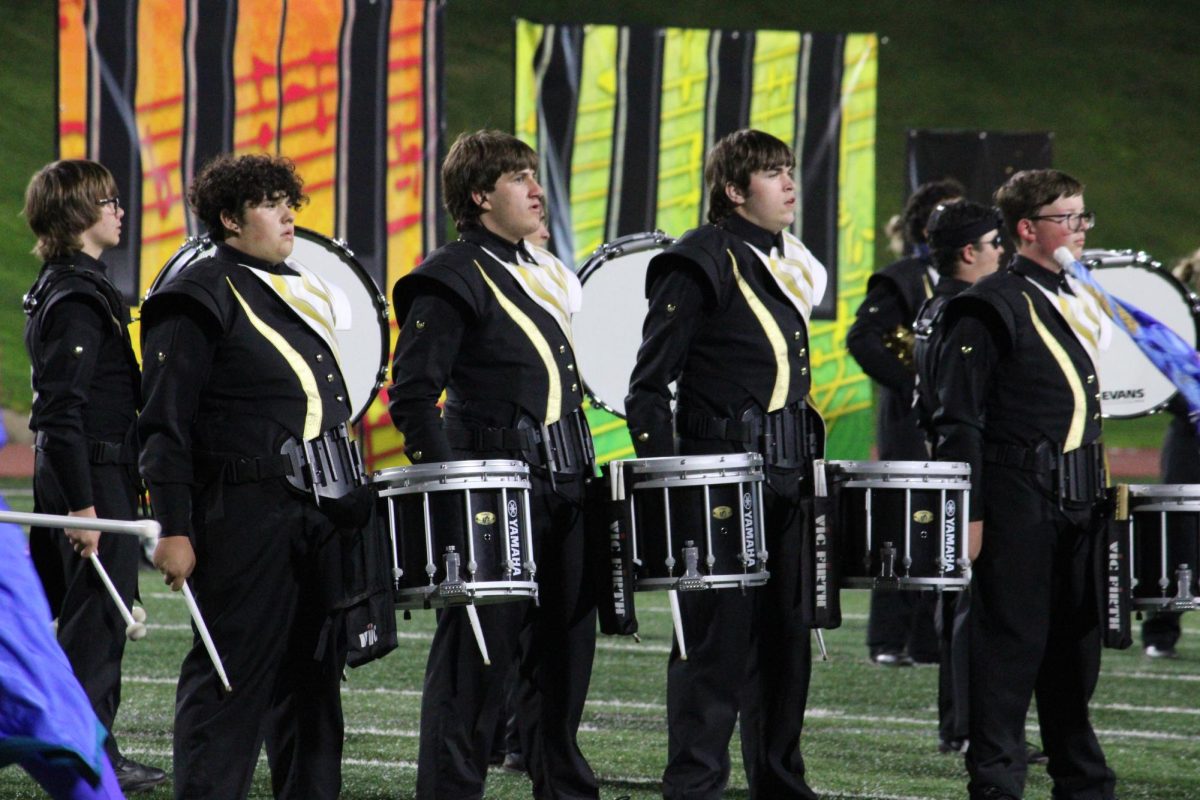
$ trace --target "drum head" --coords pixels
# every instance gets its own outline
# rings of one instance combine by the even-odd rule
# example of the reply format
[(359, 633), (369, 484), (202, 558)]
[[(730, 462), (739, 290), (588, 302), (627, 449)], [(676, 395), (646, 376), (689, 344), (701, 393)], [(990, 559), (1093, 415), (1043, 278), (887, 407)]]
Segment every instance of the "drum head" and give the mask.
[[(1197, 345), (1197, 327), (1194, 308), (1195, 299), (1181, 283), (1142, 253), (1102, 251), (1084, 251), (1082, 259), (1093, 267), (1096, 279), (1107, 291), (1147, 313), (1177, 333), (1193, 348)], [(1109, 348), (1101, 354), (1099, 369), (1102, 415), (1107, 418), (1123, 419), (1139, 417), (1162, 409), (1177, 391), (1174, 385), (1157, 369), (1117, 324)]]
[[(386, 374), (389, 338), (386, 300), (371, 277), (354, 258), (352, 252), (342, 244), (305, 228), (296, 227), (294, 250), (287, 263), (304, 267), (325, 281), (333, 292), (333, 305), (336, 318), (335, 332), (340, 352), (340, 363), (350, 396), (349, 401), (352, 412), (351, 423), (357, 422), (371, 404)], [(205, 237), (190, 237), (167, 263), (152, 284), (147, 297), (169, 282), (190, 264), (213, 253), (216, 247)]]
[(648, 309), (645, 288), (647, 268), (650, 260), (674, 241), (660, 231), (626, 236), (599, 247), (578, 271), (584, 294), (582, 310), (573, 316), (572, 328), (581, 381), (593, 405), (625, 417), (624, 402), (642, 338), (642, 325)]

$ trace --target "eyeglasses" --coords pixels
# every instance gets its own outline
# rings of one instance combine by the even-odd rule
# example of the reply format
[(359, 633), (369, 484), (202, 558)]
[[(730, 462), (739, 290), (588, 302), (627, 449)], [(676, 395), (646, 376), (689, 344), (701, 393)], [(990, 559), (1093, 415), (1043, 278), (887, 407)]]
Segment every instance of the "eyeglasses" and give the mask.
[(113, 196), (115, 197), (106, 198), (98, 200), (97, 203), (102, 206), (111, 205), (114, 212), (119, 211), (121, 207), (119, 197)]
[(995, 249), (1001, 249), (1003, 246), (1003, 241), (1002, 236), (998, 235), (989, 240), (982, 240), (976, 245), (976, 249), (982, 249), (984, 245), (990, 245)]
[(1094, 228), (1096, 223), (1096, 217), (1095, 212), (1088, 211), (1079, 213), (1066, 213), (1032, 216), (1027, 218), (1031, 220), (1048, 220), (1060, 223), (1065, 223), (1070, 231), (1077, 232)]

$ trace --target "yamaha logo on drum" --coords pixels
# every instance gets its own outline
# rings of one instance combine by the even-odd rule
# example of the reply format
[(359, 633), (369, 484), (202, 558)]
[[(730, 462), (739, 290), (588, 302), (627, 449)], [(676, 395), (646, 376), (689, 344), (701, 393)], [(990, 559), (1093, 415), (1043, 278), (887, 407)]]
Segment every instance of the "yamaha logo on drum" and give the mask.
[(949, 499), (945, 502), (944, 509), (943, 540), (943, 557), (942, 572), (952, 572), (956, 566), (957, 554), (957, 505), (953, 499)]
[(743, 547), (745, 555), (745, 563), (747, 567), (754, 566), (757, 562), (756, 537), (756, 529), (753, 508), (752, 495), (747, 491), (742, 497), (743, 519)]
[(515, 500), (509, 499), (506, 509), (507, 515), (507, 531), (509, 551), (509, 560), (519, 567), (522, 559), (521, 532), (519, 522), (518, 505)]

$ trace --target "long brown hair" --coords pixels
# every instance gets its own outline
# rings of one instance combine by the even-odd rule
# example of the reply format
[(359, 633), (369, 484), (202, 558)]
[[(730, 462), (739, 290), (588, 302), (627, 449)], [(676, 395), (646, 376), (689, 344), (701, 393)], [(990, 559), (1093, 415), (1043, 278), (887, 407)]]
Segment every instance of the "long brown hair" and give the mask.
[(23, 213), (31, 230), (38, 237), (33, 252), (45, 261), (57, 260), (69, 257), (83, 247), (81, 235), (99, 220), (103, 211), (100, 200), (115, 197), (117, 192), (115, 179), (107, 168), (97, 162), (79, 159), (55, 161), (45, 166), (33, 175), (26, 190)]

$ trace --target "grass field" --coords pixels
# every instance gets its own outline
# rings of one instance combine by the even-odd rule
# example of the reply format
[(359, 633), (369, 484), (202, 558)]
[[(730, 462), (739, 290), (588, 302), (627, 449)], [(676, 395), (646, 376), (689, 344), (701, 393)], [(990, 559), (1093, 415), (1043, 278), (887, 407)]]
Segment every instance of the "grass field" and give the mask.
[[(815, 663), (803, 746), (812, 786), (825, 798), (951, 799), (964, 796), (965, 774), (960, 759), (936, 751), (936, 668), (887, 669), (868, 662), (864, 642), (867, 593), (843, 591), (844, 626), (826, 635), (831, 661)], [(1120, 778), (1119, 795), (1124, 800), (1193, 800), (1200, 797), (1200, 631), (1195, 615), (1187, 615), (1178, 662), (1149, 661), (1136, 647), (1126, 651), (1105, 651), (1102, 677), (1093, 704), (1093, 717), (1108, 758)], [(656, 798), (666, 749), (665, 710), (665, 665), (670, 644), (670, 619), (663, 593), (637, 595), (643, 641), (601, 637), (580, 741), (600, 780), (605, 800)], [(344, 765), (344, 799), (414, 797), (419, 701), (425, 657), (433, 626), (432, 613), (419, 613), (400, 623), (401, 647), (386, 658), (350, 673), (342, 691), (347, 726)], [(174, 690), (179, 664), (191, 638), (186, 609), (180, 596), (167, 591), (153, 571), (143, 571), (140, 584), (151, 628), (148, 637), (127, 647), (122, 708), (115, 728), (126, 754), (170, 770)], [(531, 796), (526, 779), (493, 770), (488, 779), (488, 798), (525, 798)], [(0, 798), (42, 797), (20, 770), (10, 769), (0, 772)], [(1051, 786), (1042, 767), (1031, 769), (1028, 797), (1047, 797)], [(260, 762), (252, 797), (270, 797), (265, 757)], [(728, 798), (746, 798), (744, 776), (736, 760)], [(160, 789), (143, 797), (168, 798), (171, 790)], [(26, 498), (9, 496), (15, 508), (27, 505)]]

